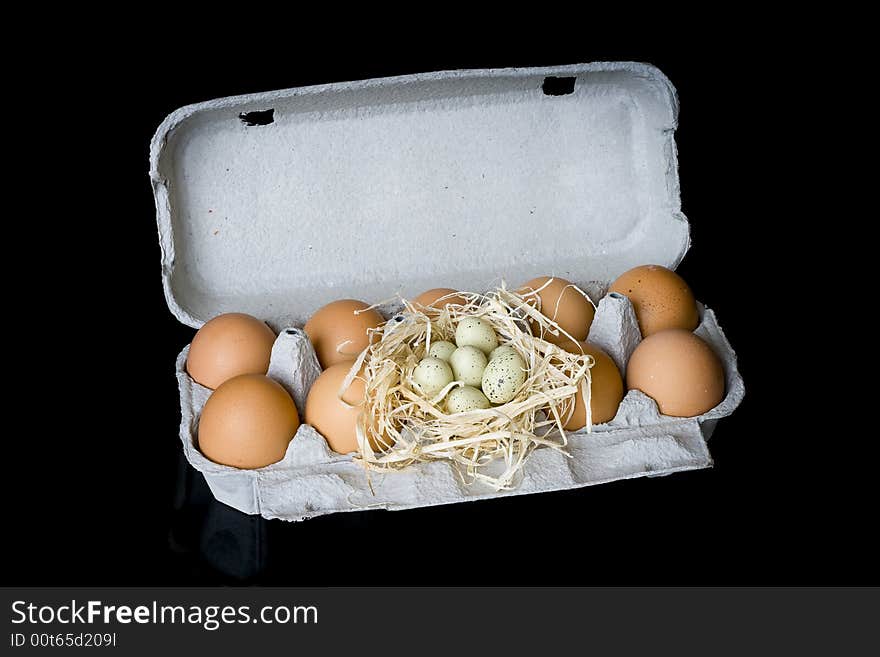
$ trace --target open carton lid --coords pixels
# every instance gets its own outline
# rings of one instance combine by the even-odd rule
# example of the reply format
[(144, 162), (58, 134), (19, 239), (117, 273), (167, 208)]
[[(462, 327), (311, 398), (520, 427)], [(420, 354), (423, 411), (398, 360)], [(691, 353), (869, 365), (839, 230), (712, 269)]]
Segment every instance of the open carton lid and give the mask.
[(609, 281), (633, 266), (649, 263), (675, 268), (689, 247), (689, 227), (681, 211), (674, 131), (678, 106), (674, 87), (656, 67), (637, 63), (595, 63), (538, 68), (447, 71), (291, 89), (212, 100), (176, 110), (160, 125), (151, 144), (150, 174), (156, 201), (165, 294), (170, 309), (181, 322), (196, 328), (220, 312), (247, 312), (279, 327), (303, 323), (316, 308), (338, 298), (358, 298), (374, 304), (398, 293), (409, 298), (431, 287), (483, 291), (504, 279), (513, 286), (539, 275), (556, 275), (578, 282)]

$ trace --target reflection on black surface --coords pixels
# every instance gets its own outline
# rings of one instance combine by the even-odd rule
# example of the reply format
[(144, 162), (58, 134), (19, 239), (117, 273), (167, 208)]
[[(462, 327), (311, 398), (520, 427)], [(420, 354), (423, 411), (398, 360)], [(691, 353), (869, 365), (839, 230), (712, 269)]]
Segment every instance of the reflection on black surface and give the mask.
[(179, 460), (173, 519), (169, 534), (170, 549), (184, 560), (197, 579), (206, 582), (227, 580), (231, 583), (237, 582), (252, 583), (265, 571), (267, 560), (266, 520), (259, 516), (249, 516), (217, 501), (213, 496), (203, 476), (189, 465), (181, 453)]
[(206, 516), (199, 543), (200, 553), (206, 563), (222, 574), (241, 580), (251, 579), (261, 574), (265, 567), (267, 547), (265, 520), (259, 516), (248, 516), (224, 504), (212, 500), (208, 506)]
[(322, 579), (321, 568), (304, 567), (308, 562), (343, 563), (352, 556), (352, 545), (345, 537), (349, 529), (376, 526), (376, 514), (369, 512), (336, 514), (303, 522), (286, 522), (278, 520), (267, 520), (258, 515), (248, 515), (215, 500), (202, 474), (190, 466), (181, 452), (178, 456), (178, 468), (173, 512), (169, 530), (169, 548), (175, 556), (175, 569), (183, 570), (188, 581), (193, 584), (308, 584)]

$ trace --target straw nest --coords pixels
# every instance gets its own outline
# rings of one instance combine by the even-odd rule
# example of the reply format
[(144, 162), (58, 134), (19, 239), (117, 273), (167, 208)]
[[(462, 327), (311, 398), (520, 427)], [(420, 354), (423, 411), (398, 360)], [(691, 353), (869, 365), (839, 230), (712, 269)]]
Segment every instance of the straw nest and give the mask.
[[(513, 488), (529, 454), (540, 445), (566, 452), (567, 439), (564, 427), (575, 408), (575, 395), (582, 394), (587, 412), (587, 431), (591, 430), (590, 403), (590, 369), (595, 362), (590, 355), (570, 353), (541, 338), (548, 333), (572, 337), (541, 313), (539, 290), (517, 293), (502, 285), (485, 294), (457, 292), (467, 303), (434, 308), (416, 307), (404, 299), (402, 311), (373, 332), (371, 345), (359, 355), (342, 386), (340, 397), (356, 376), (365, 380), (365, 393), (357, 429), (359, 452), (357, 459), (369, 470), (397, 471), (419, 462), (442, 460), (450, 461), (467, 484), (479, 480), (498, 490)], [(444, 399), (447, 393), (462, 382), (452, 382), (432, 399), (424, 398), (413, 385), (413, 371), (435, 340), (454, 341), (455, 327), (464, 317), (480, 317), (493, 326), (501, 345), (509, 345), (521, 355), (528, 369), (526, 379), (511, 401), (490, 408), (453, 414), (446, 413)]]

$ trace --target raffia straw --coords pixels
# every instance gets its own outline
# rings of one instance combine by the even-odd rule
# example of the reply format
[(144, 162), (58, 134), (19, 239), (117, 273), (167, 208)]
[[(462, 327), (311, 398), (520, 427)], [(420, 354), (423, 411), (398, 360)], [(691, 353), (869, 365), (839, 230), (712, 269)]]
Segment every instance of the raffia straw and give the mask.
[[(587, 431), (591, 431), (590, 402), (590, 369), (595, 361), (589, 354), (572, 354), (541, 338), (547, 332), (569, 336), (561, 327), (540, 313), (540, 297), (508, 290), (502, 281), (501, 286), (486, 294), (456, 292), (467, 303), (428, 309), (415, 306), (403, 299), (404, 309), (381, 327), (371, 330), (371, 345), (359, 355), (344, 382), (339, 397), (357, 376), (365, 380), (363, 408), (357, 428), (360, 461), (369, 471), (399, 471), (415, 463), (436, 460), (452, 461), (464, 482), (482, 481), (497, 490), (509, 489), (528, 456), (536, 447), (544, 446), (566, 452), (567, 439), (564, 426), (574, 411), (576, 395), (581, 394), (587, 410)], [(432, 342), (440, 340), (454, 341), (455, 327), (463, 318), (481, 317), (493, 327), (501, 343), (512, 347), (522, 356), (528, 370), (526, 379), (511, 401), (494, 407), (453, 414), (446, 413), (443, 397), (462, 382), (452, 382), (433, 399), (424, 399), (413, 386), (412, 372), (429, 350)], [(373, 450), (371, 443), (382, 446), (382, 451)], [(499, 475), (486, 470), (496, 471), (503, 464)], [(539, 328), (533, 336), (532, 326)], [(439, 306), (445, 297), (434, 303)]]

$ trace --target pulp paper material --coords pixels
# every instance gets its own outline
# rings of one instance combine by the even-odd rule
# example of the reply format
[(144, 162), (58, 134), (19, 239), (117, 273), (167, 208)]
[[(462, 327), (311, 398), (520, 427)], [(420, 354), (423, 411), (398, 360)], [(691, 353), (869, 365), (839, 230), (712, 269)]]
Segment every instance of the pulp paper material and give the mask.
[(726, 377), (726, 395), (723, 401), (717, 406), (701, 416), (703, 422), (714, 428), (715, 424), (710, 422), (731, 414), (742, 400), (744, 393), (744, 385), (736, 367), (736, 355), (718, 323), (713, 311), (698, 302), (698, 308), (701, 322), (694, 332), (700, 337), (707, 341), (722, 358)]
[(281, 331), (273, 346), (269, 367), (267, 375), (280, 383), (292, 397), (297, 408), (300, 418), (304, 418), (306, 397), (312, 385), (321, 373), (321, 368), (314, 348), (302, 329), (292, 327)]
[[(451, 71), (319, 86), (219, 99), (179, 109), (162, 122), (151, 144), (151, 171), (162, 250), (162, 275), (168, 306), (179, 320), (194, 327), (223, 312), (246, 312), (268, 321), (276, 329), (302, 325), (319, 306), (341, 297), (376, 300), (398, 293), (409, 298), (437, 285), (466, 290), (493, 288), (500, 273), (513, 285), (548, 273), (575, 281), (610, 281), (631, 267), (649, 262), (675, 268), (689, 245), (688, 223), (681, 211), (674, 133), (678, 107), (674, 88), (659, 70), (643, 63), (599, 63), (539, 68)], [(556, 96), (543, 93), (545, 77), (575, 77), (572, 94)], [(274, 109), (270, 125), (249, 125), (240, 115)]]
[[(539, 448), (530, 455), (515, 490), (496, 492), (480, 483), (466, 484), (446, 461), (417, 464), (400, 473), (367, 473), (351, 456), (332, 453), (323, 437), (309, 425), (302, 423), (281, 462), (257, 470), (242, 471), (210, 462), (197, 449), (197, 419), (210, 391), (193, 382), (185, 371), (187, 348), (177, 358), (177, 373), (181, 396), (182, 418), (180, 435), (187, 460), (204, 475), (215, 498), (243, 512), (294, 521), (331, 513), (372, 509), (397, 510), (503, 496), (576, 488), (619, 479), (659, 475), (711, 466), (711, 459), (705, 442), (714, 419), (732, 412), (743, 396), (743, 385), (736, 368), (736, 359), (711, 311), (700, 305), (701, 323), (696, 332), (708, 341), (721, 357), (727, 378), (726, 397), (718, 407), (695, 419), (661, 416), (654, 401), (637, 390), (628, 392), (612, 422), (593, 427), (593, 433), (582, 431), (569, 433), (568, 456), (549, 448)], [(319, 371), (312, 361), (314, 352), (303, 330), (282, 331), (274, 346), (269, 371), (301, 400)], [(627, 320), (628, 299), (604, 297), (595, 316), (607, 326), (615, 326), (632, 336), (633, 324)], [(630, 339), (599, 330), (610, 345)], [(397, 308), (391, 305), (383, 307), (389, 317)], [(294, 375), (296, 368), (304, 368), (307, 372)]]
[(626, 364), (635, 348), (641, 340), (641, 334), (632, 304), (627, 297), (614, 293), (602, 297), (596, 309), (587, 340), (602, 348), (611, 358), (617, 366), (621, 374), (625, 378)]

